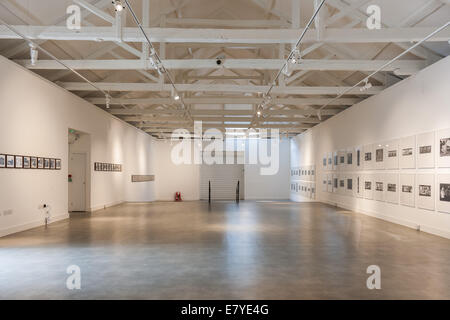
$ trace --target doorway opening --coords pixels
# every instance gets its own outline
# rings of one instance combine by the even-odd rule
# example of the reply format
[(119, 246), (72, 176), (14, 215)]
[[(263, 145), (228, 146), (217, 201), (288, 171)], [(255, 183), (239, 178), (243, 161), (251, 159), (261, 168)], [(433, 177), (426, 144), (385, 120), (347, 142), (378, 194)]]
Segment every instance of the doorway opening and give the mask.
[(90, 188), (91, 184), (90, 159), (90, 147), (91, 143), (89, 134), (73, 129), (69, 129), (68, 134), (69, 153), (68, 160), (69, 158), (68, 167), (68, 212), (83, 212), (90, 211)]

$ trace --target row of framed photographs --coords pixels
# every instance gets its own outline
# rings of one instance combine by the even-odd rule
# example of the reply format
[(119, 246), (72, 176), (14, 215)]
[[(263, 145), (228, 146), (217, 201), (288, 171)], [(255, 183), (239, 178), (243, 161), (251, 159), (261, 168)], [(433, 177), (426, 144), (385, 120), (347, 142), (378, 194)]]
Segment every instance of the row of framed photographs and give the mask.
[(334, 174), (329, 173), (323, 175), (322, 184), (322, 192), (333, 193), (371, 200), (383, 201), (394, 204), (400, 204), (406, 206), (419, 208), (433, 211), (437, 209), (440, 212), (450, 213), (450, 174), (409, 174), (387, 173), (365, 174), (356, 173), (348, 174)]
[(314, 200), (315, 198), (316, 188), (316, 184), (313, 182), (298, 181), (300, 182), (292, 182), (290, 186), (290, 190), (292, 194), (297, 194), (309, 199)]
[(291, 180), (300, 180), (315, 181), (315, 166), (313, 165), (309, 165), (311, 166), (295, 167), (291, 168), (290, 172)]
[(30, 156), (16, 155), (4, 154), (0, 154), (0, 168), (15, 169), (34, 169), (57, 170), (61, 170), (61, 159), (53, 158), (40, 157)]
[(122, 170), (122, 166), (121, 164), (117, 164), (105, 163), (95, 162), (94, 165), (94, 169), (95, 171), (114, 172), (121, 172)]
[(443, 130), (424, 133), (407, 137), (366, 145), (361, 147), (351, 148), (344, 150), (331, 152), (324, 155), (322, 161), (323, 170), (336, 171), (398, 169), (433, 168), (438, 167), (443, 168), (450, 167), (450, 129)]

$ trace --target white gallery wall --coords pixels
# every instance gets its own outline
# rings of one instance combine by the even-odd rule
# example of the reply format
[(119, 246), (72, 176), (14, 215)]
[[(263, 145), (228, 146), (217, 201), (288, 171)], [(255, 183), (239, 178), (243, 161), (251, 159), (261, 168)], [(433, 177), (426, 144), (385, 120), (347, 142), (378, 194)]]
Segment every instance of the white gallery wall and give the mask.
[[(153, 182), (139, 183), (131, 183), (131, 174), (154, 174), (153, 151), (153, 138), (141, 131), (112, 116), (80, 98), (34, 74), (3, 57), (0, 57), (0, 154), (10, 154), (41, 157), (58, 158), (62, 160), (62, 170), (22, 169), (0, 169), (0, 236), (43, 224), (45, 212), (39, 207), (45, 203), (50, 206), (52, 221), (68, 217), (68, 129), (72, 128), (90, 135), (91, 150), (90, 155), (90, 180), (91, 184), (90, 199), (91, 211), (126, 201), (151, 201), (155, 199), (155, 187)], [(123, 172), (94, 172), (93, 162), (117, 163), (123, 165)]]
[[(450, 173), (450, 168), (440, 165), (439, 161), (439, 134), (450, 133), (443, 129), (450, 129), (450, 56), (421, 71), (417, 74), (348, 109), (291, 140), (291, 167), (307, 165), (315, 165), (316, 169), (317, 200), (341, 206), (348, 209), (360, 212), (427, 232), (450, 238), (450, 214), (440, 210), (443, 206), (439, 199), (438, 180), (444, 174)], [(373, 185), (377, 180), (384, 181), (384, 189), (387, 184), (398, 186), (397, 192), (390, 194), (385, 188), (384, 193), (363, 194), (359, 196), (341, 191), (331, 192), (321, 183), (330, 175), (337, 175), (341, 177), (353, 177), (353, 189), (355, 189), (355, 176), (373, 176)], [(404, 205), (406, 199), (400, 199), (401, 187), (411, 178), (425, 181), (419, 183), (432, 185), (433, 193), (426, 204), (418, 205), (418, 190), (414, 191), (415, 202), (409, 206)], [(417, 160), (410, 164), (404, 163), (402, 153), (409, 144), (414, 152), (423, 144), (416, 143), (416, 138), (431, 141), (435, 161), (427, 165), (419, 165)], [(392, 148), (394, 143), (400, 159), (400, 165), (383, 165), (375, 163), (376, 149), (380, 146), (386, 146), (384, 155), (386, 164), (388, 151)], [(353, 150), (353, 166), (335, 170), (328, 162), (329, 158), (334, 161), (332, 155), (344, 156), (348, 150)], [(365, 165), (355, 170), (356, 148), (360, 148), (362, 163), (370, 145), (372, 147), (373, 166)], [(407, 183), (417, 186), (419, 182), (414, 180)], [(327, 158), (327, 167), (323, 165), (323, 158)], [(291, 196), (293, 200), (302, 200)]]

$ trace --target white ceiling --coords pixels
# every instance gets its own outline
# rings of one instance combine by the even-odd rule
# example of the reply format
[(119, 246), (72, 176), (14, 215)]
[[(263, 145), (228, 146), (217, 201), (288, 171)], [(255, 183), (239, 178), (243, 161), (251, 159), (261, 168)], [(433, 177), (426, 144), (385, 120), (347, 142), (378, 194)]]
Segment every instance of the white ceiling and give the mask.
[[(281, 132), (297, 134), (354, 104), (413, 74), (430, 64), (450, 54), (450, 27), (440, 33), (437, 38), (425, 43), (371, 78), (372, 88), (362, 92), (357, 88), (324, 108), (319, 117), (317, 110), (347, 88), (353, 86), (379, 67), (405, 50), (434, 30), (450, 20), (450, 0), (327, 0), (301, 45), (304, 61), (290, 77), (282, 75), (271, 94), (273, 101), (265, 107), (263, 118), (255, 115), (264, 93), (272, 82), (281, 65), (314, 12), (314, 0), (129, 0), (138, 17), (142, 22), (147, 15), (149, 21), (146, 31), (183, 98), (184, 105), (172, 99), (168, 76), (161, 77), (145, 63), (145, 43), (127, 7), (121, 15), (123, 28), (116, 28), (115, 12), (110, 0), (78, 0), (72, 1), (50, 0), (1, 0), (0, 5), (0, 18), (30, 37), (42, 47), (78, 71), (112, 97), (108, 111), (157, 137), (163, 138), (175, 128), (192, 127), (192, 120), (203, 120), (203, 126), (246, 128), (251, 127), (280, 128)], [(0, 32), (0, 53), (105, 109), (105, 95), (40, 52), (38, 64), (30, 66), (29, 46), (21, 39), (11, 39), (11, 32), (3, 26)], [(75, 2), (80, 6), (83, 14), (81, 31), (77, 33), (65, 28), (66, 8)], [(366, 7), (375, 4), (381, 8), (382, 30), (368, 30), (366, 26)], [(215, 62), (217, 57), (223, 58), (224, 65), (218, 68)], [(143, 14), (143, 6), (148, 1), (149, 6), (148, 15)]]

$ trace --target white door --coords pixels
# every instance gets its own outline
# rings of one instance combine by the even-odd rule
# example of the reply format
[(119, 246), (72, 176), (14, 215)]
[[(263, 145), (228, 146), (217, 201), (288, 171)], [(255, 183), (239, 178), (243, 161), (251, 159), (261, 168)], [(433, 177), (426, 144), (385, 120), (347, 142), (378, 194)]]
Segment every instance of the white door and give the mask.
[(71, 175), (71, 183), (69, 180), (69, 211), (86, 211), (86, 154), (80, 153), (74, 153), (70, 156), (69, 167), (69, 175)]
[(200, 186), (200, 195), (202, 200), (208, 200), (208, 189), (209, 181), (211, 181), (211, 200), (236, 200), (236, 189), (238, 181), (240, 186), (240, 198), (242, 198), (244, 187), (244, 164), (216, 164), (212, 165), (202, 164), (200, 172), (201, 179)]

